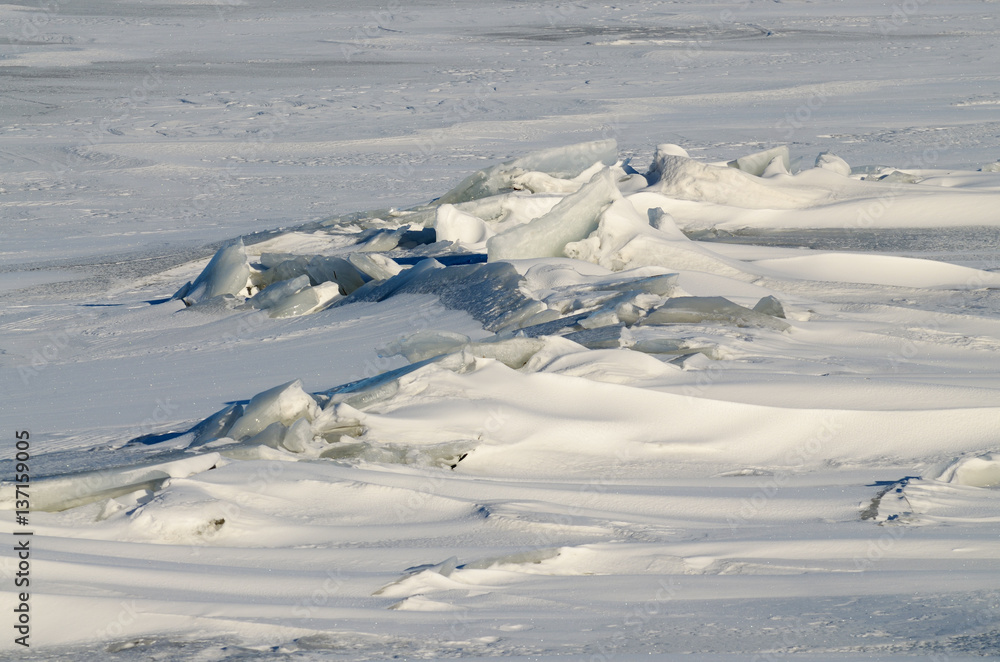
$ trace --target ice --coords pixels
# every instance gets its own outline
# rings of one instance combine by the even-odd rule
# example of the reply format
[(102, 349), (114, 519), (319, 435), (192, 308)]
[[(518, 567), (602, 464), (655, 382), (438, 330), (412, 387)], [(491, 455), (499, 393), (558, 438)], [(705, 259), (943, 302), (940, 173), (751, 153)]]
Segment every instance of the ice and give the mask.
[(314, 398), (303, 390), (301, 380), (295, 380), (267, 390), (255, 395), (246, 406), (243, 414), (233, 425), (227, 435), (233, 439), (242, 440), (258, 434), (274, 423), (279, 422), (287, 426), (301, 418), (312, 420), (319, 414), (320, 409)]
[(485, 250), (486, 241), (496, 233), (482, 219), (459, 210), (454, 205), (443, 204), (438, 207), (435, 222), (435, 228), (438, 241), (450, 241), (471, 250)]
[(574, 180), (560, 179), (541, 172), (527, 172), (522, 174), (514, 176), (511, 180), (512, 187), (519, 190), (525, 190), (535, 193), (549, 193), (566, 194), (578, 191), (584, 182)]
[(274, 264), (263, 271), (251, 275), (254, 283), (259, 288), (263, 289), (275, 283), (293, 280), (307, 273), (309, 258), (305, 256), (285, 256), (265, 253), (261, 257), (261, 265)]
[(351, 253), (347, 260), (360, 271), (367, 275), (370, 279), (378, 281), (386, 280), (398, 274), (403, 268), (389, 257), (376, 253)]
[(156, 462), (133, 466), (95, 471), (71, 473), (64, 476), (33, 481), (31, 496), (33, 508), (42, 511), (57, 512), (145, 489), (156, 492), (169, 478), (182, 478), (209, 470), (219, 465), (223, 459), (217, 452), (163, 462)]
[(519, 290), (520, 276), (509, 263), (478, 264), (446, 267), (436, 260), (428, 259), (386, 281), (360, 289), (337, 305), (363, 301), (380, 301), (403, 294), (434, 294), (446, 308), (466, 311), (488, 329), (495, 330), (507, 326), (515, 326), (546, 308), (543, 304), (527, 299)]
[(325, 308), (342, 298), (340, 284), (333, 282), (325, 282), (318, 285), (304, 288), (293, 294), (287, 295), (268, 309), (268, 315), (273, 318), (283, 318), (309, 314)]
[(306, 266), (306, 272), (309, 276), (313, 285), (317, 285), (327, 282), (334, 282), (339, 285), (341, 294), (348, 295), (365, 284), (370, 278), (362, 271), (347, 260), (338, 257), (318, 256), (311, 258)]
[(453, 351), (469, 343), (470, 339), (467, 335), (443, 331), (422, 331), (407, 336), (387, 345), (381, 353), (386, 356), (403, 355), (411, 364), (421, 361)]
[[(669, 300), (649, 313), (640, 323), (644, 325), (677, 324), (699, 324), (707, 322), (719, 322), (740, 327), (758, 327), (781, 331), (787, 330), (791, 325), (767, 313), (749, 309), (734, 303), (723, 297), (680, 297)], [(764, 308), (774, 310), (773, 305), (765, 304)]]
[[(808, 205), (818, 197), (814, 192), (791, 190), (770, 185), (766, 180), (737, 168), (705, 164), (686, 157), (658, 152), (653, 167), (660, 175), (659, 180), (647, 189), (677, 200), (696, 201), (752, 209), (795, 209)], [(760, 165), (760, 175), (764, 170), (768, 161)]]
[[(565, 245), (565, 254), (576, 259), (590, 261), (615, 271), (642, 266), (657, 266), (669, 269), (685, 269), (718, 274), (741, 279), (749, 279), (747, 267), (737, 261), (728, 259), (702, 246), (696, 245), (670, 228), (668, 217), (654, 210), (645, 217), (637, 210), (635, 201), (631, 198), (613, 202), (600, 217), (597, 230), (594, 235), (584, 240)], [(650, 225), (650, 216), (658, 226), (666, 227), (667, 231), (660, 230)]]
[(775, 160), (783, 167), (783, 171), (787, 173), (790, 168), (790, 154), (787, 146), (781, 146), (748, 155), (729, 162), (727, 165), (753, 175), (763, 176), (768, 169)]
[(248, 284), (250, 269), (243, 241), (240, 239), (218, 250), (195, 281), (186, 283), (174, 294), (173, 298), (182, 300), (188, 305), (226, 294), (235, 295), (244, 291)]
[(490, 261), (543, 257), (560, 257), (565, 255), (564, 249), (568, 243), (583, 239), (596, 229), (601, 214), (613, 201), (622, 199), (608, 168), (598, 173), (578, 191), (565, 197), (548, 213), (524, 225), (513, 228), (491, 238), (486, 244)]
[(246, 305), (256, 309), (267, 309), (275, 307), (286, 298), (310, 286), (310, 277), (304, 274), (290, 279), (271, 283), (247, 300)]
[(520, 369), (539, 351), (544, 347), (545, 342), (537, 338), (519, 337), (515, 337), (472, 343), (469, 347), (470, 352), (476, 357), (496, 360), (513, 369)]
[(936, 479), (948, 483), (967, 486), (985, 488), (993, 488), (1000, 487), (1000, 453), (988, 453), (980, 455), (958, 459), (945, 468)]
[(831, 171), (846, 177), (851, 175), (851, 167), (845, 160), (829, 152), (823, 152), (816, 157), (815, 167)]
[(197, 447), (227, 436), (234, 423), (244, 414), (244, 406), (237, 403), (228, 406), (214, 414), (190, 430), (193, 438), (190, 444), (191, 447)]
[(450, 191), (436, 200), (436, 204), (455, 204), (495, 195), (505, 189), (512, 188), (514, 177), (525, 173), (536, 172), (556, 178), (571, 179), (598, 162), (609, 167), (617, 162), (617, 143), (612, 138), (537, 151), (472, 174)]
[[(996, 160), (995, 3), (750, 2), (617, 3), (120, 3), (0, 5), (4, 82), (0, 201), (0, 377), (8, 445), (0, 491), (8, 540), (31, 538), (31, 653), (40, 660), (396, 657), (403, 659), (750, 659), (794, 653), (801, 660), (998, 656), (996, 578), (1000, 569), (1000, 493), (993, 478), (1000, 427), (995, 358), (1000, 349), (999, 173), (975, 169)], [(606, 167), (619, 196), (557, 256), (478, 263), (486, 239), (548, 215)], [(205, 269), (212, 251), (244, 236), (251, 287), (194, 302), (162, 301)], [(248, 396), (297, 379), (320, 412), (267, 421), (237, 435)], [(14, 430), (30, 431), (30, 523), (17, 523)], [(289, 313), (317, 312), (280, 320), (242, 306), (249, 296), (281, 305), (302, 291)], [(781, 154), (740, 171), (727, 161), (786, 143), (792, 168)], [(646, 324), (686, 306), (696, 323)], [(472, 185), (424, 205), (473, 172)], [(0, 658), (18, 658), (21, 645), (0, 641)], [(881, 491), (878, 517), (861, 518)]]
[(771, 294), (761, 298), (753, 308), (754, 311), (770, 316), (784, 319), (786, 317), (784, 308), (779, 300)]

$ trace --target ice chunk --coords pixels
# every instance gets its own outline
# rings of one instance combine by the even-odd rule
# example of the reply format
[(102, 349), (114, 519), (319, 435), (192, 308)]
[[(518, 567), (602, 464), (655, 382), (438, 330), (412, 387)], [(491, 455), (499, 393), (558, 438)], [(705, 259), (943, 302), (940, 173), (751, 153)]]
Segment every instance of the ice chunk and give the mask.
[(349, 262), (372, 279), (376, 281), (386, 280), (398, 274), (403, 269), (400, 265), (387, 256), (376, 253), (351, 253), (348, 258)]
[(246, 302), (248, 306), (261, 310), (272, 308), (288, 297), (310, 286), (310, 278), (305, 274), (291, 279), (272, 283), (252, 297)]
[(680, 297), (666, 301), (641, 321), (639, 325), (680, 324), (699, 324), (705, 322), (721, 322), (740, 327), (759, 327), (782, 331), (790, 327), (787, 323), (769, 315), (739, 305), (723, 297)]
[(444, 354), (470, 343), (470, 338), (463, 334), (445, 331), (421, 331), (387, 345), (379, 354), (383, 356), (389, 356), (400, 355), (405, 357), (409, 362), (413, 363)]
[(618, 326), (621, 322), (615, 310), (605, 308), (592, 313), (587, 317), (579, 321), (579, 325), (584, 329), (592, 329), (607, 326)]
[(307, 274), (308, 262), (308, 258), (304, 256), (296, 256), (281, 261), (264, 271), (254, 276), (254, 283), (262, 289), (268, 287), (272, 284), (283, 281), (288, 281)]
[(790, 170), (790, 156), (788, 146), (780, 146), (774, 148), (748, 155), (729, 162), (727, 166), (758, 176), (763, 175), (768, 166), (775, 158), (779, 159), (786, 172)]
[(456, 244), (479, 248), (485, 247), (485, 242), (496, 233), (481, 219), (473, 215), (460, 211), (454, 205), (444, 204), (437, 208), (435, 227), (438, 241), (450, 241)]
[(496, 360), (513, 369), (520, 369), (539, 351), (544, 347), (545, 341), (536, 338), (520, 337), (501, 339), (492, 339), (488, 341), (473, 343), (469, 347), (473, 355), (479, 358), (487, 358)]
[(194, 447), (203, 445), (226, 436), (233, 425), (244, 414), (244, 407), (239, 404), (233, 404), (217, 412), (194, 427), (189, 432), (194, 436), (190, 446)]
[[(245, 447), (252, 446), (265, 446), (275, 449), (279, 449), (287, 431), (287, 426), (283, 423), (279, 421), (274, 421), (265, 427), (264, 429), (245, 440), (241, 445)], [(230, 448), (225, 451), (230, 452), (234, 449)]]
[(652, 163), (645, 177), (650, 185), (656, 184), (662, 177), (662, 172), (661, 167), (665, 157), (670, 156), (689, 158), (688, 152), (681, 147), (674, 144), (665, 143), (657, 145)]
[(617, 143), (613, 138), (594, 141), (536, 151), (508, 162), (512, 168), (528, 171), (542, 172), (559, 178), (570, 179), (579, 175), (598, 161), (606, 166), (611, 166), (618, 161)]
[(246, 407), (244, 413), (235, 423), (229, 432), (229, 436), (238, 440), (246, 439), (261, 432), (275, 421), (288, 425), (299, 419), (304, 417), (311, 421), (318, 415), (320, 410), (314, 398), (303, 390), (301, 380), (295, 380), (254, 395)]
[(995, 162), (984, 166), (979, 170), (982, 172), (986, 172), (993, 173), (1000, 172), (1000, 160)]
[(495, 195), (505, 189), (512, 187), (514, 177), (525, 172), (540, 172), (557, 178), (572, 179), (597, 162), (610, 166), (617, 162), (617, 144), (615, 140), (609, 139), (537, 151), (507, 162), (476, 172), (469, 176), (450, 191), (435, 201), (436, 204), (455, 204)]
[(764, 178), (770, 178), (781, 175), (790, 175), (790, 172), (783, 158), (779, 156), (772, 159), (765, 168), (760, 176)]
[(281, 444), (285, 449), (295, 453), (305, 453), (318, 448), (314, 441), (314, 436), (311, 424), (306, 418), (301, 418), (295, 422), (288, 428), (283, 437)]
[(988, 453), (977, 456), (962, 458), (949, 465), (938, 478), (940, 481), (973, 487), (990, 488), (1000, 487), (1000, 453)]
[(623, 347), (622, 336), (622, 331), (624, 327), (611, 325), (578, 331), (574, 331), (565, 335), (565, 338), (591, 349), (613, 349)]
[(344, 295), (350, 294), (365, 284), (370, 278), (347, 260), (337, 257), (330, 257), (317, 255), (310, 259), (306, 267), (306, 272), (309, 276), (314, 286), (326, 282), (336, 282), (340, 287), (340, 293)]
[(921, 178), (917, 176), (897, 170), (890, 171), (890, 173), (877, 177), (877, 181), (888, 183), (894, 183), (915, 184), (920, 182)]
[(268, 315), (272, 318), (282, 318), (308, 314), (320, 310), (335, 301), (341, 298), (340, 287), (336, 282), (327, 282), (314, 286), (304, 288), (297, 292), (285, 297), (269, 308)]
[(356, 301), (382, 301), (398, 294), (433, 294), (438, 296), (442, 304), (449, 309), (464, 310), (491, 331), (516, 323), (546, 308), (540, 302), (530, 300), (520, 292), (521, 277), (511, 264), (504, 262), (489, 264), (477, 264), (446, 267), (435, 259), (426, 259), (385, 282), (375, 285), (370, 284), (336, 304), (340, 305)]
[(664, 234), (673, 239), (680, 240), (686, 240), (687, 236), (681, 231), (670, 214), (664, 212), (662, 208), (652, 208), (647, 211), (650, 225)]
[[(564, 249), (568, 256), (595, 263), (612, 270), (619, 271), (629, 268), (643, 266), (658, 266), (670, 269), (701, 271), (746, 280), (751, 278), (745, 270), (742, 263), (724, 257), (683, 237), (676, 240), (669, 235), (650, 226), (649, 222), (635, 208), (628, 199), (613, 202), (601, 216), (597, 232), (587, 239), (569, 244)], [(731, 171), (739, 176), (750, 177), (736, 171)]]
[[(212, 452), (177, 460), (122, 467), (115, 467), (63, 475), (57, 477), (32, 480), (31, 501), (32, 509), (53, 512), (57, 512), (145, 489), (156, 492), (168, 478), (183, 478), (215, 468), (223, 460), (219, 454)], [(13, 508), (13, 490), (9, 507)]]
[(392, 230), (384, 229), (377, 230), (366, 239), (360, 243), (356, 250), (363, 252), (380, 252), (389, 251), (397, 247), (403, 235), (406, 231), (406, 226)]
[[(648, 189), (677, 200), (697, 201), (750, 209), (791, 209), (804, 207), (812, 202), (816, 196), (816, 192), (806, 192), (778, 187), (771, 182), (737, 168), (708, 165), (681, 156), (658, 153), (652, 170), (661, 173), (657, 183)], [(771, 159), (769, 159), (759, 166), (761, 175)]]
[(614, 201), (622, 199), (609, 170), (604, 168), (576, 193), (568, 195), (548, 213), (526, 224), (511, 229), (490, 239), (487, 243), (488, 259), (493, 262), (498, 260), (545, 257), (559, 257), (567, 255), (564, 250), (567, 243), (583, 239), (597, 229), (601, 213)]
[(514, 176), (511, 181), (512, 187), (519, 190), (526, 190), (536, 193), (559, 193), (566, 194), (576, 192), (582, 186), (583, 182), (557, 178), (547, 174), (533, 171)]
[(831, 171), (844, 176), (849, 176), (851, 173), (851, 167), (845, 160), (829, 152), (824, 152), (819, 154), (816, 160), (815, 167)]
[(243, 241), (239, 240), (219, 249), (195, 281), (187, 283), (174, 294), (173, 299), (181, 299), (188, 305), (218, 296), (227, 294), (234, 295), (242, 293), (249, 283), (250, 269)]
[(783, 306), (778, 299), (773, 296), (769, 295), (761, 298), (753, 308), (754, 311), (775, 317), (784, 319), (786, 317)]
[[(322, 437), (328, 444), (339, 444), (345, 437), (353, 439), (361, 436), (366, 432), (363, 423), (365, 415), (347, 403), (339, 403), (324, 409), (312, 423), (311, 428), (314, 434)], [(321, 457), (334, 457), (336, 450), (331, 454), (329, 449), (321, 452)]]

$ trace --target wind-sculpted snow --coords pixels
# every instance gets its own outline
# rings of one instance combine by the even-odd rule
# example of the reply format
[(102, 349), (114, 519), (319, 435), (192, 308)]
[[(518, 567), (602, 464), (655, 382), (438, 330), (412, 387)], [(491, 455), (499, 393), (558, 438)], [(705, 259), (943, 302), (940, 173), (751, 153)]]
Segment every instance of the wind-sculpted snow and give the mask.
[[(658, 628), (711, 629), (721, 600), (749, 613), (822, 613), (841, 643), (874, 636), (879, 651), (894, 635), (852, 631), (853, 603), (868, 600), (889, 629), (915, 638), (913, 620), (952, 606), (956, 595), (977, 606), (996, 603), (985, 587), (996, 576), (1000, 421), (994, 356), (1000, 349), (996, 272), (911, 256), (697, 241), (688, 233), (751, 227), (758, 233), (799, 224), (848, 228), (868, 209), (874, 228), (934, 227), (941, 210), (995, 226), (1000, 172), (855, 173), (835, 154), (808, 155), (817, 166), (793, 173), (784, 146), (720, 163), (701, 162), (677, 145), (659, 144), (644, 175), (617, 159), (613, 140), (536, 153), (476, 172), (441, 198), (411, 208), (360, 212), (229, 243), (208, 260), (192, 261), (150, 278), (177, 295), (167, 301), (142, 284), (142, 298), (103, 308), (81, 335), (94, 343), (87, 357), (54, 358), (66, 389), (86, 389), (92, 363), (108, 364), (118, 379), (182, 384), (186, 400), (161, 421), (96, 431), (97, 445), (40, 454), (32, 481), (34, 539), (45, 541), (43, 598), (50, 609), (75, 615), (82, 592), (104, 595), (87, 614), (46, 635), (76, 645), (131, 600), (143, 616), (129, 623), (129, 637), (187, 636), (191, 629), (239, 642), (271, 641), (298, 651), (335, 635), (370, 653), (373, 621), (405, 637), (475, 629), (478, 653), (491, 654), (499, 631), (524, 653), (534, 638), (560, 631), (565, 606), (586, 633), (601, 632), (627, 604), (641, 605), (639, 635), (658, 651), (668, 645)], [(904, 581), (920, 581), (928, 605), (889, 608)], [(136, 415), (123, 400), (87, 402), (107, 417)], [(13, 510), (16, 492), (5, 483), (0, 506)], [(951, 630), (970, 632), (964, 611)], [(136, 564), (152, 570), (139, 581), (130, 573)], [(167, 340), (185, 353), (163, 354)]]

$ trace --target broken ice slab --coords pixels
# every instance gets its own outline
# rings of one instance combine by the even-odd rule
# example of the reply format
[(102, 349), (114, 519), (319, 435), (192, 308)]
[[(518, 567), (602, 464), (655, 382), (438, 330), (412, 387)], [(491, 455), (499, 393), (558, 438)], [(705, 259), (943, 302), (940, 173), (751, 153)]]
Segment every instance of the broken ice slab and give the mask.
[[(215, 468), (222, 458), (218, 453), (207, 453), (170, 461), (122, 467), (107, 468), (32, 480), (31, 503), (32, 509), (50, 512), (58, 512), (106, 499), (113, 498), (140, 490), (156, 491), (170, 478), (183, 478)], [(12, 506), (14, 492), (10, 491)]]
[(197, 302), (228, 294), (233, 295), (241, 293), (248, 284), (250, 269), (243, 241), (239, 239), (217, 251), (208, 264), (194, 281), (186, 283), (173, 295), (172, 299), (181, 299), (189, 306)]
[[(339, 257), (316, 255), (311, 257), (295, 256), (281, 261), (264, 271), (256, 273), (252, 276), (254, 284), (261, 288), (269, 288), (275, 283), (292, 280), (304, 275), (309, 277), (308, 285), (316, 286), (325, 282), (336, 282), (340, 287), (341, 294), (349, 294), (371, 280), (369, 276), (349, 261)], [(271, 254), (263, 254), (261, 264), (273, 263), (278, 256)]]
[(353, 264), (344, 258), (317, 255), (310, 259), (306, 267), (306, 272), (309, 276), (314, 286), (326, 282), (336, 282), (340, 287), (341, 294), (347, 295), (364, 285), (370, 278)]
[(597, 162), (609, 167), (618, 161), (617, 144), (614, 138), (549, 149), (533, 152), (513, 160), (478, 171), (468, 176), (454, 188), (436, 200), (434, 204), (454, 204), (492, 196), (512, 186), (514, 176), (526, 172), (539, 172), (559, 178), (568, 179), (575, 177)]
[(576, 193), (568, 195), (546, 214), (525, 224), (514, 227), (489, 239), (486, 244), (490, 263), (497, 260), (564, 256), (566, 244), (584, 239), (597, 229), (602, 212), (613, 202), (621, 197), (608, 168), (598, 173)]
[(840, 157), (828, 152), (823, 152), (818, 155), (815, 163), (815, 167), (831, 171), (846, 177), (851, 175), (851, 166), (845, 160)]
[(242, 404), (237, 403), (228, 406), (214, 414), (192, 428), (189, 432), (193, 437), (189, 447), (193, 448), (223, 437), (227, 436), (234, 423), (244, 414), (244, 408)]
[(567, 333), (564, 337), (590, 349), (616, 349), (622, 347), (622, 331), (624, 327), (619, 325), (580, 330)]
[(790, 170), (790, 155), (788, 147), (783, 145), (778, 147), (766, 150), (741, 157), (727, 163), (728, 167), (733, 167), (753, 175), (759, 176), (763, 175), (769, 164), (775, 159), (780, 159), (780, 161), (786, 171)]
[(1000, 487), (1000, 453), (987, 453), (981, 455), (964, 457), (950, 463), (938, 476), (937, 480), (948, 483), (967, 486), (985, 488), (995, 488)]
[(340, 287), (336, 282), (325, 282), (318, 285), (305, 288), (282, 299), (267, 311), (270, 318), (282, 318), (308, 314), (322, 309), (331, 303), (341, 298)]
[(771, 295), (768, 295), (761, 298), (753, 308), (754, 311), (770, 316), (784, 319), (786, 316), (783, 306), (777, 298)]
[(511, 264), (505, 262), (446, 267), (434, 259), (426, 259), (382, 283), (369, 283), (335, 305), (341, 305), (357, 301), (378, 302), (402, 294), (435, 294), (446, 308), (465, 311), (491, 331), (516, 324), (545, 308), (544, 304), (527, 298), (519, 291), (522, 278)]
[(310, 279), (306, 274), (289, 279), (272, 283), (247, 300), (246, 304), (251, 308), (262, 310), (274, 307), (284, 299), (310, 286)]
[(327, 399), (325, 410), (342, 403), (354, 408), (360, 409), (393, 396), (399, 389), (399, 378), (425, 367), (434, 364), (451, 371), (460, 373), (469, 369), (475, 360), (471, 353), (460, 351), (436, 356), (371, 377), (340, 385), (331, 389), (317, 393), (318, 397)]
[(237, 440), (245, 439), (257, 434), (276, 421), (289, 425), (300, 418), (314, 419), (320, 410), (316, 400), (309, 394), (304, 391), (300, 380), (294, 380), (257, 394), (250, 401), (240, 418), (236, 420), (227, 436)]
[(398, 263), (391, 258), (377, 253), (353, 253), (348, 256), (348, 261), (360, 271), (371, 279), (377, 281), (386, 280), (396, 275), (402, 270)]
[(741, 327), (757, 327), (783, 331), (790, 328), (789, 324), (775, 317), (739, 305), (723, 297), (681, 297), (670, 299), (647, 315), (639, 324), (644, 325), (675, 324), (698, 324), (706, 322), (716, 322)]

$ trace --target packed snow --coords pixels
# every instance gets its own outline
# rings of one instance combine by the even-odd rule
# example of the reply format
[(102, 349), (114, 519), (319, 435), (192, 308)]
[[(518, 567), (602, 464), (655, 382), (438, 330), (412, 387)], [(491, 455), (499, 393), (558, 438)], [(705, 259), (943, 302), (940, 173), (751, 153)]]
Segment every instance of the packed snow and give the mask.
[[(874, 6), (870, 3), (627, 3), (618, 6), (502, 5), (487, 19), (484, 4), (283, 8), (243, 4), (106, 5), (96, 1), (47, 10), (43, 40), (9, 39), (0, 74), (19, 79), (4, 130), (3, 205), (0, 342), (8, 447), (0, 489), (3, 532), (18, 535), (13, 430), (30, 430), (31, 652), (39, 659), (336, 659), (431, 658), (600, 659), (865, 659), (1000, 656), (1000, 420), (996, 358), (1000, 343), (1000, 178), (989, 88), (997, 83), (994, 15), (984, 4)], [(50, 94), (59, 125), (48, 126), (28, 99), (60, 71), (117, 71), (126, 64), (149, 88), (86, 147), (73, 143), (73, 99), (86, 96), (78, 81)], [(963, 82), (934, 48), (964, 48), (975, 53)], [(864, 80), (842, 80), (835, 57), (873, 66)], [(874, 129), (918, 97), (910, 128)], [(7, 554), (2, 591), (16, 604), (16, 557)], [(184, 49), (221, 29), (227, 34), (192, 57)], [(35, 149), (65, 166), (39, 175)], [(0, 17), (18, 27), (25, 7), (4, 5)], [(398, 152), (420, 153), (424, 162), (397, 168)], [(857, 110), (874, 105), (869, 126), (852, 126)], [(432, 105), (466, 98), (445, 118)], [(4, 655), (26, 654), (9, 631)], [(180, 210), (178, 189), (202, 182)], [(420, 87), (430, 65), (443, 83)], [(343, 71), (371, 66), (366, 83)], [(193, 69), (186, 84), (166, 68)], [(953, 143), (935, 142), (945, 121)]]

